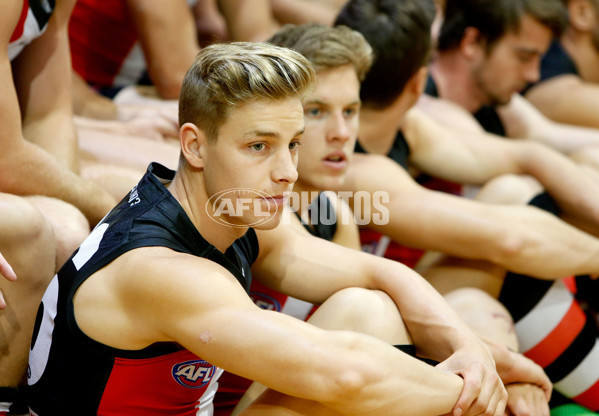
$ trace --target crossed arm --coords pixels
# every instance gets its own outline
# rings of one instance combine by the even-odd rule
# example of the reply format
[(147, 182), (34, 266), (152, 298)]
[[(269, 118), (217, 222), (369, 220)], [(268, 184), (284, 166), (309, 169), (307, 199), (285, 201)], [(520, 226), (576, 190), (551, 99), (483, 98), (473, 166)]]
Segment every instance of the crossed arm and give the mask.
[[(599, 129), (597, 125), (587, 126), (568, 124), (550, 119), (541, 112), (525, 98), (518, 94), (514, 94), (508, 106), (498, 108), (500, 116), (506, 127), (508, 137), (531, 139), (545, 144), (563, 153), (567, 154), (588, 146), (595, 146), (599, 144)], [(571, 96), (569, 90), (565, 97)], [(553, 98), (552, 102), (559, 101)], [(574, 87), (573, 92), (578, 91)], [(579, 114), (585, 114), (582, 110)]]
[(0, 17), (0, 42), (5, 45), (0, 54), (0, 124), (2, 128), (0, 135), (3, 150), (0, 154), (0, 189), (5, 192), (23, 195), (39, 194), (58, 198), (77, 206), (93, 224), (97, 223), (115, 203), (114, 199), (107, 193), (92, 183), (82, 179), (71, 169), (76, 169), (76, 139), (71, 110), (70, 81), (70, 62), (68, 54), (68, 40), (66, 36), (66, 26), (74, 1), (60, 0), (56, 2), (56, 9), (49, 22), (46, 32), (31, 44), (14, 60), (12, 68), (6, 49), (14, 23), (18, 18), (20, 7), (13, 1)]
[[(465, 387), (455, 408), (459, 407), (475, 414), (481, 409), (477, 406), (494, 407), (498, 401), (495, 372), (484, 364), (485, 359), (478, 361), (489, 352), (481, 352), (479, 341), (461, 321), (440, 295), (412, 270), (399, 263), (342, 247), (309, 235), (301, 230), (294, 230), (289, 224), (282, 224), (274, 230), (258, 232), (261, 253), (253, 268), (258, 279), (263, 283), (279, 291), (304, 300), (320, 303), (337, 291), (346, 287), (361, 287), (384, 291), (393, 299), (398, 308), (414, 342), (421, 354), (443, 362), (439, 368), (464, 375)], [(479, 392), (474, 385), (482, 382), (482, 388)], [(472, 401), (475, 396), (480, 396), (476, 405)], [(471, 353), (474, 360), (464, 358)], [(463, 367), (457, 362), (466, 363)], [(424, 404), (416, 402), (418, 407)]]
[[(429, 190), (417, 184), (403, 168), (385, 156), (373, 155), (355, 155), (350, 166), (344, 187), (345, 191), (386, 191), (389, 196), (389, 222), (380, 224), (370, 221), (369, 227), (387, 235), (395, 241), (414, 247), (438, 251), (461, 258), (488, 260), (509, 270), (545, 279), (561, 278), (573, 274), (596, 274), (599, 269), (599, 240), (553, 216), (535, 207), (485, 204), (464, 198)], [(379, 207), (372, 205), (369, 212), (375, 213), (379, 211)]]
[[(525, 97), (540, 111), (549, 118), (557, 122), (595, 128), (599, 128), (599, 121), (596, 114), (599, 109), (599, 85), (588, 82), (577, 76), (568, 74), (559, 76), (537, 84), (526, 93)], [(560, 97), (556, 101), (555, 97)]]
[[(404, 123), (404, 131), (411, 148), (411, 161), (421, 170), (431, 175), (455, 182), (481, 185), (493, 178), (503, 174), (529, 175), (536, 179), (556, 201), (563, 212), (592, 228), (599, 228), (599, 181), (574, 161), (546, 145), (528, 140), (509, 140), (480, 130), (462, 131), (440, 123), (436, 121), (419, 109), (414, 109), (407, 113)], [(454, 121), (460, 115), (452, 112)], [(472, 116), (468, 114), (462, 115), (467, 118)], [(596, 136), (599, 140), (599, 129)]]
[[(277, 312), (262, 310), (255, 305), (232, 275), (220, 266), (208, 260), (174, 252), (164, 248), (155, 247), (134, 250), (122, 256), (89, 280), (80, 288), (75, 299), (75, 310), (79, 326), (92, 338), (116, 348), (135, 349), (159, 341), (176, 341), (205, 360), (229, 371), (254, 380), (283, 393), (319, 402), (343, 414), (362, 415), (436, 415), (450, 412), (460, 397), (463, 383), (459, 376), (429, 366), (370, 336), (344, 331), (327, 331)], [(478, 396), (479, 378), (483, 379), (484, 400), (473, 407), (497, 406), (497, 415), (502, 414), (505, 403), (505, 394), (487, 350), (477, 342), (469, 346), (469, 330), (465, 329), (464, 337), (446, 343), (465, 344), (459, 357), (471, 363), (473, 353), (478, 359), (472, 367), (472, 384), (464, 395), (464, 410)], [(453, 326), (453, 312), (437, 313), (431, 304), (424, 303), (421, 318), (435, 317), (443, 334), (462, 332), (460, 324)], [(326, 275), (330, 276), (339, 266), (318, 268), (331, 253), (326, 250), (302, 270), (312, 273), (311, 283)], [(345, 255), (334, 255), (334, 260), (345, 260), (350, 282), (357, 282), (351, 269), (357, 267), (355, 250), (347, 250)], [(312, 240), (315, 246), (310, 255), (326, 247)], [(262, 264), (273, 264), (275, 259), (262, 258)], [(104, 308), (106, 314), (98, 314), (96, 307)], [(311, 289), (313, 297), (318, 298), (317, 289)], [(335, 290), (330, 284), (323, 292)], [(343, 281), (342, 276), (336, 276), (333, 281)], [(108, 292), (103, 285), (107, 282), (111, 286)], [(299, 270), (293, 264), (288, 272)], [(287, 268), (281, 262), (277, 270)], [(443, 348), (442, 353), (450, 352), (451, 348)], [(406, 270), (406, 276), (412, 276), (413, 272)], [(413, 324), (418, 326), (425, 323), (418, 321)], [(434, 336), (430, 330), (425, 336)]]

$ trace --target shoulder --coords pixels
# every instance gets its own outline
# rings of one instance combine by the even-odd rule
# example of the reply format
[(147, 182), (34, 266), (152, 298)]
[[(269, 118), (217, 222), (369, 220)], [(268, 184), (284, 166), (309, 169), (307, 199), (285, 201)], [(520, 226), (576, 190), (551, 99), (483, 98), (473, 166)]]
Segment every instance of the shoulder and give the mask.
[(384, 182), (388, 182), (390, 176), (398, 180), (404, 177), (409, 177), (408, 172), (400, 165), (386, 156), (373, 154), (355, 154), (349, 165), (345, 182), (341, 189), (348, 191), (362, 190), (367, 191), (373, 191), (380, 190), (369, 187), (368, 185), (375, 185)]
[(153, 307), (154, 301), (159, 301), (165, 304), (173, 304), (181, 301), (191, 294), (197, 299), (204, 296), (208, 297), (232, 285), (240, 286), (235, 277), (224, 267), (211, 260), (186, 253), (178, 252), (165, 247), (156, 246), (136, 248), (123, 254), (114, 260), (103, 269), (98, 272), (117, 295), (125, 302), (133, 301), (137, 304)]
[(473, 131), (480, 132), (482, 129), (472, 114), (464, 108), (453, 102), (446, 99), (433, 97), (424, 94), (420, 98), (415, 108), (411, 109), (406, 115), (406, 125), (410, 124), (420, 126), (432, 123), (433, 120), (442, 125), (450, 125), (468, 131)]
[(159, 341), (179, 341), (171, 330), (192, 321), (200, 321), (219, 308), (251, 306), (251, 301), (235, 277), (224, 268), (211, 260), (184, 253), (179, 253), (164, 247), (143, 247), (127, 252), (90, 276), (77, 291), (74, 304), (78, 324), (86, 334), (96, 340), (112, 347), (124, 349), (139, 349)]

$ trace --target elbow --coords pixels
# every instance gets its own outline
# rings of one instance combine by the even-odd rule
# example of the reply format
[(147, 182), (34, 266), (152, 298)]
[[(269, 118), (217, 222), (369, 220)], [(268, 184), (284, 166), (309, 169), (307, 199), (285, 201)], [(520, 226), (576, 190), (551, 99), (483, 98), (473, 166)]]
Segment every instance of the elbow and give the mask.
[(526, 244), (525, 238), (518, 233), (513, 234), (503, 229), (498, 235), (493, 245), (494, 249), (490, 256), (491, 261), (513, 271), (517, 271), (517, 264), (522, 263), (523, 254), (525, 254)]
[(364, 397), (366, 389), (369, 383), (367, 382), (368, 378), (362, 371), (354, 368), (346, 368), (332, 375), (328, 374), (325, 381), (324, 388), (318, 390), (319, 400), (317, 401), (349, 405), (353, 403), (361, 402)]
[(174, 81), (170, 82), (166, 80), (162, 80), (161, 82), (156, 83), (156, 87), (159, 95), (161, 99), (168, 100), (175, 100), (179, 98), (180, 89), (182, 83)]

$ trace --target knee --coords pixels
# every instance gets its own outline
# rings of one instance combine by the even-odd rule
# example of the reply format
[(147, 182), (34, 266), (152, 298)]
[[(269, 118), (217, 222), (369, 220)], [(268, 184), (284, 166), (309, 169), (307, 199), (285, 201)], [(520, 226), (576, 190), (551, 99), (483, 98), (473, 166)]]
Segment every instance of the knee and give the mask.
[(337, 292), (323, 303), (312, 317), (310, 322), (327, 329), (344, 329), (369, 334), (392, 344), (406, 344), (411, 343), (411, 339), (395, 303), (386, 293), (380, 291), (357, 288), (347, 288)]
[(0, 198), (0, 206), (3, 216), (0, 225), (0, 250), (17, 275), (21, 286), (26, 286), (31, 294), (38, 288), (44, 288), (54, 273), (56, 250), (56, 243), (51, 225), (36, 207), (24, 198), (2, 194)]
[(478, 334), (507, 346), (514, 351), (518, 351), (518, 342), (514, 327), (514, 323), (510, 313), (499, 301), (480, 289), (472, 288), (462, 288), (453, 291), (445, 295), (445, 298), (448, 302), (466, 323), (466, 324)]
[(44, 216), (51, 224), (56, 242), (56, 266), (59, 267), (64, 263), (90, 233), (90, 228), (89, 223), (83, 214), (74, 206), (61, 200), (45, 197), (35, 196), (30, 199), (32, 203), (38, 207)]

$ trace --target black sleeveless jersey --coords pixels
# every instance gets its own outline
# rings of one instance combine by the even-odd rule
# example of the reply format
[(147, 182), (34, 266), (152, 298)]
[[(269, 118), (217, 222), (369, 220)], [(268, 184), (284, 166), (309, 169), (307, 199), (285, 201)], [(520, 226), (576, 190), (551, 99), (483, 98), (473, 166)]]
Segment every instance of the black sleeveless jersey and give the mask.
[(33, 336), (29, 363), (27, 397), (32, 414), (43, 415), (115, 415), (147, 415), (174, 414), (181, 415), (212, 415), (212, 399), (218, 385), (216, 381), (223, 371), (174, 343), (155, 344), (139, 351), (121, 350), (109, 347), (86, 336), (79, 328), (74, 316), (73, 297), (79, 286), (91, 275), (127, 251), (140, 247), (161, 246), (214, 261), (229, 270), (248, 292), (251, 281), (250, 267), (259, 252), (255, 232), (251, 229), (223, 254), (201, 236), (181, 206), (164, 185), (173, 179), (174, 172), (154, 162), (139, 183), (97, 226), (55, 276), (42, 299)]
[[(387, 154), (388, 157), (397, 163), (405, 169), (408, 170), (410, 154), (410, 149), (405, 137), (401, 131), (398, 131), (395, 138), (391, 148)], [(358, 138), (356, 142), (354, 150), (357, 153), (369, 153), (361, 145)]]
[(308, 208), (308, 212), (309, 224), (304, 220), (298, 212), (294, 212), (306, 230), (315, 236), (331, 242), (335, 234), (337, 226), (337, 216), (331, 202), (325, 193), (321, 192), (311, 203)]

